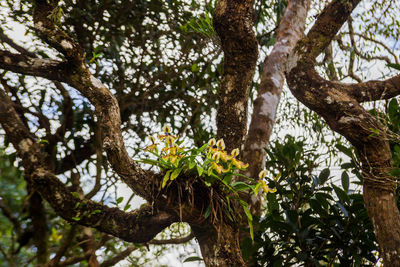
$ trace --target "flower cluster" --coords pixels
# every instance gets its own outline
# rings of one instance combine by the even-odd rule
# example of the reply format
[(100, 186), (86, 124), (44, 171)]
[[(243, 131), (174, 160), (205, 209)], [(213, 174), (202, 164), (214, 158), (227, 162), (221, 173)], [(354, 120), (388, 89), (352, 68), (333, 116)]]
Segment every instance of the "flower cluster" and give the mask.
[[(239, 149), (237, 148), (232, 150), (230, 156), (225, 150), (225, 144), (223, 139), (216, 141), (214, 137), (208, 141), (208, 158), (212, 159), (211, 165), (213, 169), (217, 171), (218, 174), (225, 173), (233, 169), (233, 165), (234, 166), (239, 169), (243, 170), (247, 168), (249, 164), (246, 164), (237, 159), (237, 157), (239, 154)], [(228, 165), (226, 170), (223, 165)], [(220, 159), (221, 161), (222, 164), (220, 164)]]
[[(208, 143), (199, 148), (195, 147), (188, 149), (181, 145), (182, 141), (178, 140), (177, 136), (173, 135), (170, 126), (167, 125), (163, 127), (163, 134), (158, 135), (158, 141), (152, 136), (149, 137), (151, 144), (143, 149), (153, 155), (158, 159), (142, 159), (141, 162), (150, 164), (159, 167), (165, 174), (160, 187), (163, 188), (170, 182), (176, 179), (182, 173), (192, 172), (197, 170), (198, 177), (201, 177), (206, 186), (211, 186), (216, 183), (229, 194), (226, 195), (228, 208), (227, 211), (230, 215), (229, 199), (234, 198), (238, 200), (244, 211), (247, 217), (251, 236), (253, 239), (252, 216), (247, 202), (241, 199), (239, 192), (243, 191), (247, 192), (251, 191), (258, 195), (260, 188), (265, 192), (270, 193), (276, 192), (276, 189), (271, 189), (264, 180), (268, 171), (264, 170), (259, 173), (258, 180), (243, 175), (237, 170), (245, 170), (249, 165), (239, 160), (239, 149), (235, 148), (229, 154), (225, 149), (225, 144), (223, 139), (216, 141), (215, 137), (208, 141)], [(205, 217), (209, 215), (212, 208), (211, 204), (204, 215)], [(241, 176), (240, 182), (232, 178), (235, 176)], [(160, 151), (158, 145), (162, 146)], [(247, 182), (242, 181), (247, 178)]]
[(166, 125), (163, 128), (164, 134), (158, 136), (159, 140), (165, 144), (161, 151), (160, 155), (159, 155), (157, 146), (159, 145), (154, 137), (155, 136), (148, 136), (152, 144), (144, 148), (144, 150), (154, 153), (161, 157), (164, 161), (169, 162), (177, 166), (179, 165), (179, 161), (185, 156), (180, 153), (184, 151), (184, 147), (179, 147), (177, 143), (177, 136), (171, 134), (171, 130), (170, 126)]
[[(185, 172), (195, 168), (199, 177), (204, 177), (204, 182), (209, 186), (219, 180), (229, 190), (246, 190), (251, 189), (257, 194), (260, 188), (267, 193), (273, 193), (277, 190), (269, 188), (264, 179), (268, 171), (264, 170), (259, 173), (259, 179), (253, 179), (240, 174), (236, 170), (244, 170), (250, 165), (243, 162), (238, 159), (240, 149), (236, 148), (229, 153), (225, 150), (226, 147), (223, 139), (216, 140), (215, 138), (210, 139), (208, 143), (199, 148), (184, 149), (185, 147), (179, 145), (183, 142), (178, 140), (178, 136), (172, 134), (172, 130), (170, 126), (166, 125), (162, 128), (163, 134), (158, 134), (157, 139), (153, 136), (149, 136), (151, 144), (144, 148), (144, 150), (156, 156), (158, 160), (144, 159), (141, 161), (143, 162), (158, 166), (161, 170), (166, 171), (163, 181), (162, 188), (166, 185), (168, 181), (176, 179), (181, 172)], [(244, 185), (244, 182), (234, 182), (232, 176), (242, 176), (250, 181)]]

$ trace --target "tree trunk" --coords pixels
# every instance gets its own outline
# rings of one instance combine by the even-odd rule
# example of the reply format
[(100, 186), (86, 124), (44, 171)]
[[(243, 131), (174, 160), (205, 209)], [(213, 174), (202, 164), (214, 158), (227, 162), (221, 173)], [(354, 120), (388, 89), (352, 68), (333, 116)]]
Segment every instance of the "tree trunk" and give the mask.
[(219, 225), (219, 229), (199, 227), (197, 226), (192, 226), (192, 229), (199, 243), (203, 258), (206, 266), (219, 267), (226, 267), (245, 266), (245, 263), (242, 258), (239, 241), (239, 230), (232, 226), (227, 224)]
[[(376, 237), (380, 246), (380, 252), (381, 256), (384, 260), (385, 266), (400, 266), (400, 215), (396, 198), (394, 177), (389, 174), (393, 168), (389, 144), (385, 134), (379, 135), (380, 141), (374, 140), (370, 145), (366, 144), (363, 148), (368, 148), (362, 157), (364, 183), (363, 184), (363, 195), (367, 211), (374, 228)], [(361, 152), (361, 148), (357, 148)]]

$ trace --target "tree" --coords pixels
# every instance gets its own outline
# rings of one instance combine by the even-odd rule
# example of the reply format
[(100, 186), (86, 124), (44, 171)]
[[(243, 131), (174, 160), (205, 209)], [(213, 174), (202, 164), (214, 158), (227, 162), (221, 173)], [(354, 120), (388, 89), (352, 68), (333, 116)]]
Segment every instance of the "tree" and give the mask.
[[(1, 30), (0, 68), (4, 70), (1, 79), (0, 102), (0, 119), (6, 147), (11, 142), (23, 169), (23, 176), (15, 174), (15, 184), (26, 184), (27, 196), (24, 203), (0, 202), (3, 213), (13, 225), (13, 231), (21, 241), (24, 234), (37, 248), (35, 259), (38, 265), (57, 266), (64, 255), (72, 255), (71, 241), (78, 242), (85, 254), (74, 262), (85, 259), (91, 267), (99, 265), (95, 252), (114, 236), (130, 243), (157, 243), (154, 237), (174, 222), (188, 223), (201, 248), (203, 258), (207, 266), (245, 266), (239, 244), (251, 235), (253, 218), (261, 215), (262, 193), (254, 194), (248, 188), (257, 189), (263, 182), (247, 180), (238, 174), (220, 182), (216, 167), (203, 176), (201, 170), (191, 172), (190, 164), (174, 167), (172, 160), (159, 173), (147, 169), (133, 160), (133, 154), (141, 154), (142, 138), (161, 124), (167, 123), (189, 137), (200, 148), (191, 151), (200, 154), (207, 147), (202, 145), (212, 137), (212, 130), (203, 118), (210, 118), (216, 108), (216, 139), (224, 139), (228, 152), (241, 148), (241, 161), (252, 163), (243, 173), (255, 179), (264, 168), (268, 145), (285, 79), (294, 96), (301, 102), (324, 119), (331, 128), (349, 140), (360, 156), (366, 208), (371, 219), (385, 264), (399, 267), (400, 220), (396, 200), (393, 161), (388, 137), (389, 129), (383, 126), (381, 117), (369, 113), (360, 103), (393, 98), (398, 95), (400, 75), (381, 81), (362, 82), (353, 71), (355, 57), (370, 59), (354, 47), (350, 55), (348, 75), (358, 81), (355, 85), (337, 82), (339, 74), (332, 58), (332, 40), (345, 48), (339, 30), (347, 21), (351, 45), (355, 45), (351, 14), (360, 1), (333, 0), (316, 18), (312, 28), (304, 35), (310, 1), (288, 1), (286, 8), (283, 2), (218, 0), (216, 4), (201, 5), (193, 1), (75, 1), (37, 0), (32, 3), (7, 1), (2, 4), (12, 10), (8, 19), (34, 24), (26, 30), (36, 45), (32, 48), (23, 46), (11, 39)], [(107, 191), (115, 181), (121, 181), (148, 203), (132, 211), (107, 206), (97, 198), (102, 189)], [(259, 44), (274, 45), (260, 68), (260, 83), (254, 82), (257, 66)], [(125, 257), (137, 247), (132, 246), (102, 262), (104, 266), (114, 264)], [(9, 209), (16, 206), (22, 207), (17, 216), (27, 214), (29, 227), (21, 227), (20, 222)], [(209, 13), (194, 19), (191, 11), (206, 7)], [(83, 185), (88, 176), (95, 176), (92, 190), (87, 191)], [(64, 218), (58, 228), (47, 229), (54, 217)], [(61, 244), (57, 243), (60, 225), (68, 225)], [(317, 65), (326, 65), (326, 80), (315, 69)], [(247, 130), (249, 101), (254, 104), (250, 125)], [(202, 36), (212, 39), (221, 49), (212, 49)], [(124, 133), (137, 137), (128, 148)], [(257, 29), (262, 23), (271, 25), (272, 31)], [(57, 248), (55, 255), (50, 258), (49, 245)], [(275, 24), (269, 13), (272, 5), (276, 16)], [(390, 12), (397, 3), (385, 1)], [(321, 64), (316, 61), (321, 52), (326, 56)], [(169, 240), (164, 243), (190, 240), (191, 235), (181, 240)], [(387, 37), (396, 36), (396, 32), (383, 32)], [(11, 153), (7, 159), (12, 166), (14, 161)], [(395, 68), (400, 67), (394, 54), (396, 64), (388, 63)], [(256, 89), (258, 94), (254, 100), (250, 96)], [(115, 204), (119, 205), (123, 199), (117, 198)], [(10, 247), (15, 252), (13, 238)], [(232, 151), (231, 161), (236, 160)], [(54, 237), (47, 236), (54, 230)]]

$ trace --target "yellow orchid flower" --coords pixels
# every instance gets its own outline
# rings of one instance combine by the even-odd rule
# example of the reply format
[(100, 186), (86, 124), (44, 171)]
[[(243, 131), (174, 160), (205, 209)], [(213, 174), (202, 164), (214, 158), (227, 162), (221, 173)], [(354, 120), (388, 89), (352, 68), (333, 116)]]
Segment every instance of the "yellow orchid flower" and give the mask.
[(218, 149), (220, 150), (224, 150), (225, 148), (225, 144), (223, 139), (219, 139), (216, 143)]
[(184, 156), (182, 155), (178, 155), (168, 154), (162, 157), (162, 159), (166, 161), (170, 161), (172, 164), (177, 163), (179, 163), (180, 159)]
[(148, 137), (150, 140), (152, 144), (148, 146), (147, 146), (144, 148), (142, 149), (145, 151), (153, 152), (156, 148), (158, 144), (153, 136), (149, 135)]
[(218, 174), (225, 173), (229, 171), (229, 168), (228, 170), (223, 168), (224, 167), (220, 165), (215, 162), (212, 162), (211, 164), (213, 169), (217, 171)]
[(165, 144), (170, 147), (174, 146), (175, 144), (175, 138), (173, 136), (169, 135), (167, 136), (166, 136), (165, 140)]
[(245, 169), (250, 165), (246, 163), (246, 164), (241, 161), (234, 158), (231, 159), (233, 166), (234, 164), (237, 168), (241, 169)]
[(213, 153), (211, 158), (213, 158), (211, 159), (215, 161), (214, 162), (218, 163), (219, 159), (220, 159), (221, 155), (219, 151), (215, 151), (217, 152)]
[(169, 135), (171, 132), (171, 127), (168, 125), (164, 125), (162, 128), (163, 132), (167, 135)]
[(262, 170), (259, 174), (259, 179), (261, 180), (265, 178), (267, 174), (267, 170)]
[(273, 189), (269, 188), (269, 187), (265, 182), (264, 180), (260, 180), (257, 182), (261, 184), (261, 188), (262, 188), (264, 192), (269, 193), (273, 193), (277, 191), (277, 189), (275, 188)]
[(211, 147), (214, 147), (216, 143), (216, 139), (214, 138), (213, 138), (208, 141), (208, 145)]
[(232, 156), (228, 155), (225, 151), (221, 151), (219, 152), (220, 154), (221, 158), (224, 162), (228, 162), (227, 161), (232, 159)]
[(239, 155), (239, 150), (240, 149), (236, 148), (232, 150), (231, 153), (232, 157), (234, 157), (234, 158)]

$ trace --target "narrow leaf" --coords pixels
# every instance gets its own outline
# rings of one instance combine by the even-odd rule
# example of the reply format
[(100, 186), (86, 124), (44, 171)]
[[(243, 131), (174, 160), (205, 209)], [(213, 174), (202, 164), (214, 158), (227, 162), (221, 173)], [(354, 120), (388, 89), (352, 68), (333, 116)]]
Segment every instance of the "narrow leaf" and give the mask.
[(164, 176), (162, 184), (162, 188), (164, 188), (169, 179), (170, 173), (171, 175), (172, 170), (168, 170)]

